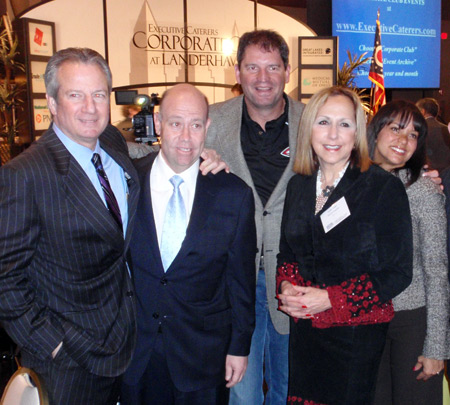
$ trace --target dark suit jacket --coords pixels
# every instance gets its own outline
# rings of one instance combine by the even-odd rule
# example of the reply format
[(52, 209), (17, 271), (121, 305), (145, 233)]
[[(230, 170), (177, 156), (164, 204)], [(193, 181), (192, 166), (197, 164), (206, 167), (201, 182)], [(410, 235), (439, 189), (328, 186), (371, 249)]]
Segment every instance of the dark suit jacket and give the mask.
[(248, 356), (254, 324), (256, 234), (254, 218), (254, 202), (251, 189), (241, 180), (234, 175), (221, 172), (215, 175), (198, 176), (194, 201), (185, 239), (178, 254), (169, 268), (164, 272), (159, 250), (152, 208), (150, 188), (150, 169), (156, 155), (152, 154), (137, 162), (142, 192), (138, 207), (136, 226), (133, 233), (130, 249), (138, 306), (138, 331), (137, 346), (130, 367), (124, 375), (124, 382), (131, 385), (136, 384), (146, 368), (159, 327), (161, 327), (168, 366), (174, 383), (178, 390), (186, 392), (215, 387), (224, 381), (225, 355)]
[(439, 122), (435, 118), (431, 117), (426, 119), (428, 127), (428, 133), (426, 141), (427, 145), (427, 156), (431, 167), (440, 171), (450, 166), (450, 135), (447, 127)]
[[(299, 272), (306, 279), (323, 286), (333, 286), (366, 273), (370, 276), (381, 302), (386, 302), (401, 292), (410, 284), (412, 277), (412, 235), (411, 218), (406, 190), (400, 180), (377, 166), (373, 166), (362, 174), (359, 169), (349, 167), (336, 188), (320, 212), (315, 216), (316, 188), (316, 176), (294, 176), (288, 185), (283, 216), (280, 245), (279, 266), (284, 262), (298, 262)], [(344, 196), (351, 215), (328, 232), (324, 232), (320, 216), (324, 211)]]
[(123, 373), (130, 360), (135, 338), (135, 307), (131, 281), (126, 265), (125, 252), (129, 243), (139, 192), (139, 185), (136, 172), (127, 154), (126, 144), (117, 129), (109, 125), (100, 137), (100, 145), (127, 173), (129, 191), (128, 206), (129, 213), (128, 233), (125, 240), (87, 175), (51, 129), (25, 151), (0, 169), (0, 320), (6, 330), (22, 349), (38, 359), (49, 360), (53, 349), (63, 340), (63, 345), (57, 357), (64, 356), (68, 362), (73, 361), (95, 374), (107, 376), (116, 376)]

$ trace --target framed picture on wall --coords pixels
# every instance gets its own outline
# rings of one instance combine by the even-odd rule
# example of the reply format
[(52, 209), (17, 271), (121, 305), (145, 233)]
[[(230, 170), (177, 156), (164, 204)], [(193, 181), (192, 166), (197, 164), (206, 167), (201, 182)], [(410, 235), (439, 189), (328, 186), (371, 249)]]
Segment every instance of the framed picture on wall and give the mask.
[(300, 79), (299, 81), (301, 94), (306, 95), (311, 95), (323, 89), (331, 86), (335, 84), (334, 75), (335, 73), (333, 69), (325, 68), (316, 68), (314, 69), (302, 69), (300, 73)]
[(44, 75), (47, 64), (47, 61), (34, 61), (30, 61), (31, 75), (31, 81), (32, 93), (41, 93), (45, 94), (45, 90)]
[(44, 131), (48, 129), (51, 122), (51, 115), (47, 105), (47, 102), (45, 98), (34, 98), (32, 103), (33, 115), (33, 125), (34, 131)]
[(36, 56), (51, 57), (55, 51), (55, 24), (51, 22), (29, 19), (25, 19), (25, 29), (27, 33), (26, 39), (29, 56)]
[(51, 115), (48, 109), (45, 94), (44, 74), (48, 62), (52, 55), (56, 52), (55, 33), (55, 22), (23, 18), (23, 31), (26, 47), (26, 56), (27, 90), (28, 107), (29, 121), (31, 125), (31, 141), (38, 138), (49, 127), (51, 120)]
[(324, 88), (335, 85), (337, 81), (337, 37), (298, 37), (299, 45), (298, 94), (299, 100), (306, 102), (318, 91)]

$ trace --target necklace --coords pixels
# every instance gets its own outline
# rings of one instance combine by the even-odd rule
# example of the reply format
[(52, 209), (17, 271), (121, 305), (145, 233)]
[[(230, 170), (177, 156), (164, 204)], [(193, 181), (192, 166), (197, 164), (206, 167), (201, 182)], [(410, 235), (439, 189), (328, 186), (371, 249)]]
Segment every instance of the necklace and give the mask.
[(323, 198), (324, 197), (329, 197), (334, 190), (335, 188), (334, 184), (333, 186), (326, 186), (322, 191)]
[(329, 197), (335, 189), (339, 182), (343, 176), (349, 164), (349, 161), (345, 166), (339, 173), (338, 177), (334, 180), (333, 185), (329, 186), (325, 186), (322, 190), (322, 174), (320, 166), (317, 173), (316, 192), (316, 201), (315, 212), (316, 214), (322, 209)]

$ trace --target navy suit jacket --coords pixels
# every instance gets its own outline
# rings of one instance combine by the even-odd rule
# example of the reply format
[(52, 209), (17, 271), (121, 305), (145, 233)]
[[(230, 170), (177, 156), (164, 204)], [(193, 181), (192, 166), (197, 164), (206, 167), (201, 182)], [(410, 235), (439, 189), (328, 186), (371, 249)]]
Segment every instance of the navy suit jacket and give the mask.
[(141, 182), (142, 193), (138, 206), (136, 225), (133, 234), (130, 249), (138, 307), (138, 335), (136, 348), (131, 365), (124, 376), (125, 383), (135, 385), (145, 370), (151, 353), (154, 340), (161, 327), (168, 366), (175, 386), (181, 391), (186, 392), (215, 387), (224, 381), (226, 355), (248, 356), (254, 324), (256, 235), (254, 217), (254, 202), (251, 189), (236, 176), (222, 172), (215, 175), (198, 175), (193, 206), (185, 238), (178, 254), (165, 273), (160, 255), (152, 208), (150, 188), (150, 170), (156, 154), (152, 154), (136, 162)]
[(135, 306), (131, 280), (126, 264), (126, 252), (134, 219), (139, 192), (137, 174), (127, 154), (126, 144), (117, 129), (109, 125), (100, 137), (100, 145), (125, 171), (128, 181), (128, 230), (125, 240), (117, 225), (84, 171), (51, 129), (25, 151), (0, 169), (0, 321), (13, 340), (25, 351), (38, 359), (50, 360), (52, 352), (62, 340), (64, 344), (56, 357), (64, 360), (62, 364), (74, 361), (94, 374), (116, 377), (125, 370), (130, 360), (135, 340)]

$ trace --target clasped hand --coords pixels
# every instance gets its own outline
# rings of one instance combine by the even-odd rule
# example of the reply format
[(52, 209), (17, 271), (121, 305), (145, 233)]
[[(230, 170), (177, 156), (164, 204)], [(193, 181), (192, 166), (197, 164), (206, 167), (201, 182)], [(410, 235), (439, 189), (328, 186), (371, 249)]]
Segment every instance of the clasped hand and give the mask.
[(292, 317), (303, 319), (313, 319), (315, 314), (317, 314), (331, 308), (331, 302), (330, 302), (327, 290), (311, 287), (296, 286), (286, 280), (281, 283), (281, 292), (277, 297), (280, 304), (279, 309)]

